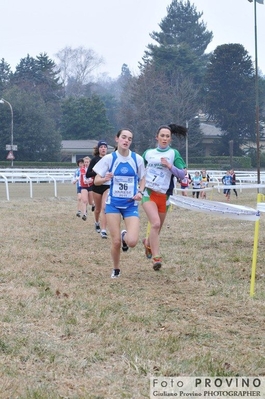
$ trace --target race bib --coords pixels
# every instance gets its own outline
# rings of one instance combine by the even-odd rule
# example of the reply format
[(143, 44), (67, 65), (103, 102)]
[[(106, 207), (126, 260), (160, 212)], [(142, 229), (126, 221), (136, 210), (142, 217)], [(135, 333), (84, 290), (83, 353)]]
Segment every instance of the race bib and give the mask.
[(113, 181), (113, 195), (114, 197), (123, 198), (132, 198), (134, 195), (134, 177), (132, 176), (114, 176)]

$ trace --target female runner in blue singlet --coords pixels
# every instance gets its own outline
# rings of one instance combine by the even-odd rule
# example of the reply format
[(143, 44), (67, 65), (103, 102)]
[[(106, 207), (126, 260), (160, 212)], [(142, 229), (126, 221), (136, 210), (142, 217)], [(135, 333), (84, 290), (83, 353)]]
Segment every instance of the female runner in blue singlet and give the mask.
[[(96, 174), (94, 185), (101, 185), (110, 180), (110, 188), (106, 202), (106, 206), (105, 210), (111, 238), (111, 254), (113, 262), (113, 269), (111, 277), (116, 278), (120, 276), (120, 249), (122, 243), (122, 249), (125, 253), (129, 247), (135, 247), (138, 241), (139, 237), (140, 226), (138, 208), (139, 201), (142, 199), (143, 191), (145, 187), (145, 170), (143, 158), (129, 149), (132, 142), (133, 134), (129, 129), (122, 129), (117, 133), (116, 138), (117, 150), (110, 154), (105, 155), (93, 168)], [(124, 220), (126, 230), (119, 231), (122, 217)]]

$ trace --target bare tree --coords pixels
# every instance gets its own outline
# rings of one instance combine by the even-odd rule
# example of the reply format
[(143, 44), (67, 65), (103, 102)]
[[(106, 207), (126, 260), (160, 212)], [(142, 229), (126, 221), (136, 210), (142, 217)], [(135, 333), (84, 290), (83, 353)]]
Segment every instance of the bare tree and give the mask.
[(59, 61), (58, 66), (60, 69), (60, 73), (63, 84), (65, 88), (66, 93), (70, 93), (77, 96), (81, 95), (85, 86), (93, 80), (92, 73), (95, 70), (103, 63), (103, 58), (99, 56), (91, 49), (87, 49), (81, 46), (76, 48), (66, 47), (58, 52), (56, 55)]
[[(159, 125), (173, 123), (179, 124), (185, 126), (186, 121), (198, 114), (198, 91), (189, 77), (185, 77), (180, 73), (171, 74), (171, 79), (170, 81), (165, 73), (151, 65), (147, 65), (138, 78), (130, 78), (121, 95), (118, 112), (118, 119), (121, 125), (132, 127), (135, 134), (134, 139), (134, 145), (139, 152), (155, 144), (155, 133)], [(200, 135), (198, 129), (195, 135), (194, 129), (190, 145), (195, 148), (200, 142)], [(185, 149), (185, 140), (174, 138), (178, 145), (178, 149)]]

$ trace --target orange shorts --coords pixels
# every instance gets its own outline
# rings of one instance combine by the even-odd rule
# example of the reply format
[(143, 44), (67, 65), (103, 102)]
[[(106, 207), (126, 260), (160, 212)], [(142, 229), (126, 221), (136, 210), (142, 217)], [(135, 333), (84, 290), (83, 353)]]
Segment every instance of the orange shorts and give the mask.
[(142, 203), (149, 202), (147, 201), (152, 201), (156, 203), (158, 210), (159, 213), (166, 213), (170, 204), (166, 203), (168, 202), (168, 195), (153, 191), (147, 188), (145, 190), (146, 193), (147, 191), (148, 195), (144, 195), (143, 200), (142, 198)]

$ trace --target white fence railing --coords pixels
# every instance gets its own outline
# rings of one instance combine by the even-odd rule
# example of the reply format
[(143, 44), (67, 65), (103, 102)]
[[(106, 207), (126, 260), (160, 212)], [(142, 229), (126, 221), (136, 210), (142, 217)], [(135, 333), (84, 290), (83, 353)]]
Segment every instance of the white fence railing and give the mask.
[[(0, 169), (0, 183), (5, 184), (6, 200), (10, 200), (9, 190), (10, 184), (20, 183), (24, 183), (29, 185), (30, 198), (33, 198), (33, 185), (41, 183), (49, 183), (54, 185), (54, 196), (58, 197), (57, 186), (58, 183), (67, 183), (71, 182), (76, 168), (70, 169), (24, 169), (6, 168), (4, 169)], [(257, 183), (257, 171), (235, 171), (236, 174), (237, 184), (252, 183)], [(222, 185), (222, 177), (225, 175), (226, 171), (216, 170), (208, 170), (207, 172), (210, 177), (210, 183), (215, 186)], [(261, 185), (265, 183), (265, 171), (261, 171), (260, 176)], [(188, 170), (192, 177), (196, 170)]]
[(57, 197), (58, 196), (57, 187), (57, 183), (71, 182), (74, 174), (75, 169), (12, 169), (0, 169), (0, 183), (5, 184), (6, 198), (9, 202), (10, 198), (9, 191), (9, 184), (22, 183), (29, 184), (30, 198), (33, 198), (33, 184), (45, 183), (49, 183), (53, 184), (54, 188), (54, 196)]

